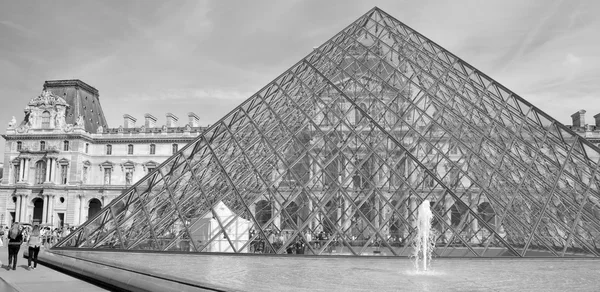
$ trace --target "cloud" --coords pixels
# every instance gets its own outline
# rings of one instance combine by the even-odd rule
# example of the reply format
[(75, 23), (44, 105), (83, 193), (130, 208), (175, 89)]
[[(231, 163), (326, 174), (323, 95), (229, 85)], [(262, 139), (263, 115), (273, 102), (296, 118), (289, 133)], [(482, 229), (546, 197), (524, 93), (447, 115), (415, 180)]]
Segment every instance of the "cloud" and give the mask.
[(564, 59), (563, 64), (566, 68), (565, 77), (567, 81), (571, 81), (575, 79), (576, 75), (579, 73), (581, 66), (582, 62), (582, 58), (578, 57), (571, 53), (567, 53), (565, 60)]
[(571, 53), (568, 53), (563, 63), (565, 65), (568, 67), (576, 67), (580, 66), (582, 61), (581, 58), (578, 57)]
[(35, 34), (35, 31), (32, 30), (21, 25), (8, 20), (1, 20), (0, 23), (1, 24), (3, 25), (19, 32), (25, 36), (31, 36)]
[(205, 89), (172, 89), (168, 90), (161, 90), (153, 92), (133, 93), (129, 94), (124, 97), (124, 101), (153, 102), (162, 103), (167, 101), (180, 103), (181, 102), (190, 102), (204, 99), (217, 100), (233, 100), (242, 101), (250, 97), (254, 93), (234, 90), (227, 90), (217, 89), (213, 90)]

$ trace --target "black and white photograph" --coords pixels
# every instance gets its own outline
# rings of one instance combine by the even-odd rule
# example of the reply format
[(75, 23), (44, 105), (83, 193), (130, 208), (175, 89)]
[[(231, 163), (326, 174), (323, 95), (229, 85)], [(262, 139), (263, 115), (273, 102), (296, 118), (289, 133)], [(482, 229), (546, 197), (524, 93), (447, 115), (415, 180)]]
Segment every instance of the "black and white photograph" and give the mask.
[(0, 292), (192, 291), (390, 291), (600, 291), (600, 38), (600, 2), (581, 0), (342, 1), (98, 0), (0, 0), (0, 146), (0, 243)]

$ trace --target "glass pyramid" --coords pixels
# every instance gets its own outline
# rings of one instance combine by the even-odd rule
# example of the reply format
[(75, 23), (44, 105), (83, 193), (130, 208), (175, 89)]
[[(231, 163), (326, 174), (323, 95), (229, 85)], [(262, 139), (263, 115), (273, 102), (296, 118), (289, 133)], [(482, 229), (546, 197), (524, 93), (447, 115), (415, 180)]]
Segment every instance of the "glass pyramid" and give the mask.
[(378, 8), (373, 8), (248, 99), (159, 167), (113, 201), (100, 212), (55, 246), (64, 249), (88, 249), (329, 255), (371, 255), (408, 256), (412, 254), (416, 211), (419, 205), (428, 201), (433, 211), (434, 256), (476, 257), (481, 256), (521, 257), (530, 256), (600, 256), (600, 202), (598, 164), (600, 150), (534, 106), (460, 59)]

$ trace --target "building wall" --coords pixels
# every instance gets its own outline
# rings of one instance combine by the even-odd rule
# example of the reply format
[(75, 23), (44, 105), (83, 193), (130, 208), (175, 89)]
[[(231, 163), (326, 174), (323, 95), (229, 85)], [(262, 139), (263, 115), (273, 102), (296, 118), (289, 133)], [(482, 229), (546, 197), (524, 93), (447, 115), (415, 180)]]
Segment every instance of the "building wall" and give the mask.
[[(161, 163), (173, 155), (173, 145), (177, 145), (178, 151), (194, 139), (205, 128), (197, 126), (197, 119), (193, 126), (173, 127), (160, 126), (152, 127), (111, 128), (99, 127), (93, 133), (87, 130), (87, 121), (92, 119), (83, 112), (81, 117), (76, 119), (74, 124), (68, 121), (64, 104), (69, 104), (57, 94), (45, 91), (39, 97), (33, 98), (26, 109), (33, 112), (49, 111), (53, 119), (46, 128), (38, 117), (35, 121), (24, 118), (22, 122), (11, 121), (5, 135), (5, 153), (2, 159), (4, 176), (0, 180), (0, 224), (5, 225), (15, 221), (22, 222), (77, 226), (88, 219), (90, 207), (95, 210), (94, 204), (99, 207), (105, 206), (131, 185), (146, 175)], [(36, 168), (37, 163), (46, 164), (46, 170)], [(105, 179), (106, 169), (110, 169), (110, 180)], [(61, 90), (69, 92), (75, 89), (62, 86)], [(155, 154), (150, 154), (150, 144), (155, 146)], [(107, 145), (112, 146), (112, 152), (107, 154)], [(65, 120), (59, 121), (61, 110), (65, 111), (62, 116)], [(130, 144), (133, 148), (133, 153), (127, 152)], [(43, 178), (43, 182), (36, 181), (36, 177)], [(41, 148), (41, 142), (45, 142), (45, 147)], [(25, 173), (18, 171), (24, 167)], [(64, 148), (67, 141), (69, 148)]]

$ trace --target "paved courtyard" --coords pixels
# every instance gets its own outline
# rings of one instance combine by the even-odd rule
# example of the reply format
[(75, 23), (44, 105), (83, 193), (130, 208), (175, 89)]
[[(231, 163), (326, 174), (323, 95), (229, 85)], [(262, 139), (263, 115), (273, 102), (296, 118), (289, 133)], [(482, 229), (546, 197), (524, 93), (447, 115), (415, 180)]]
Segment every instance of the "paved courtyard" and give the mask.
[[(0, 260), (3, 266), (0, 270), (0, 291), (5, 292), (11, 292), (15, 291), (26, 292), (50, 292), (54, 291), (67, 292), (85, 292), (108, 291), (104, 289), (84, 281), (78, 279), (61, 272), (56, 271), (43, 265), (38, 264), (36, 270), (27, 270), (27, 259), (23, 257), (23, 251), (28, 247), (24, 244), (21, 248), (18, 259), (17, 269), (8, 271), (6, 268), (8, 261), (8, 253), (6, 245), (0, 248)], [(39, 253), (44, 253), (44, 250)]]

